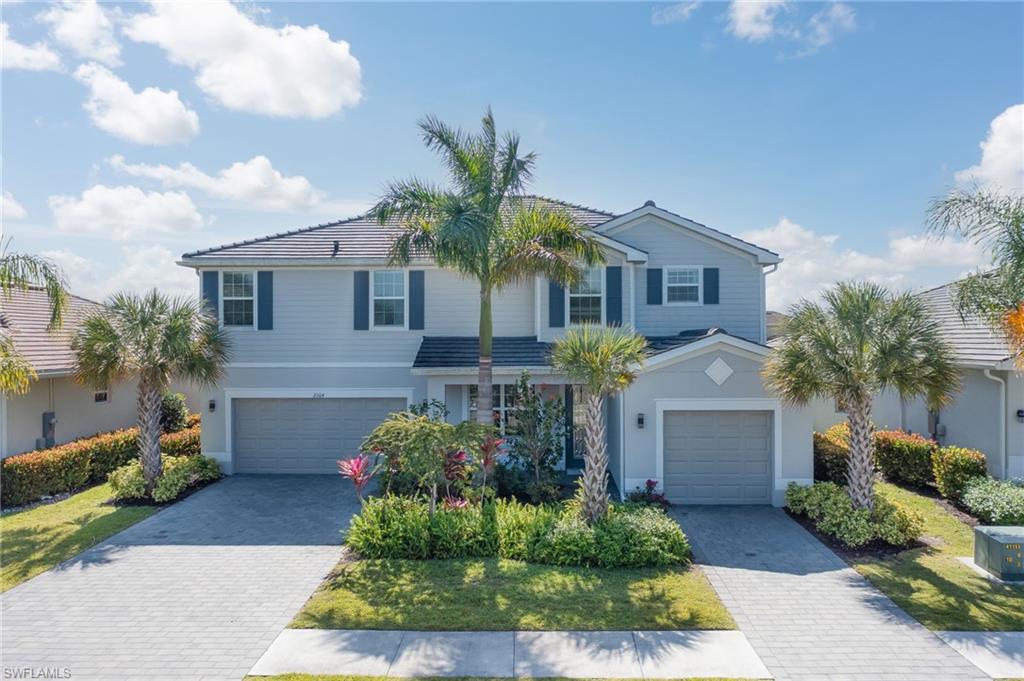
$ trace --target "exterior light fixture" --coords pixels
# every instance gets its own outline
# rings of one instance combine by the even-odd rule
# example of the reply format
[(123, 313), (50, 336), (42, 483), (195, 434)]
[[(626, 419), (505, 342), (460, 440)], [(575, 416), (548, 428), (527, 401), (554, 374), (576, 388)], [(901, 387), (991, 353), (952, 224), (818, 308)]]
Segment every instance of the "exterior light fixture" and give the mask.
[(644, 413), (638, 413), (636, 423), (637, 421), (637, 429), (643, 429), (645, 425), (645, 417)]
[(216, 411), (216, 400), (212, 399), (210, 399), (208, 405), (208, 410), (211, 414), (212, 413)]

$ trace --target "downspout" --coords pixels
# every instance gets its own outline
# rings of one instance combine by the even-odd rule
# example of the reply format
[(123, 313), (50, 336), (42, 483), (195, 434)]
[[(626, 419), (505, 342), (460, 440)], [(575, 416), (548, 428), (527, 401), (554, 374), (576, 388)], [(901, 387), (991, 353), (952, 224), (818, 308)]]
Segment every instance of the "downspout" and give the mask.
[(1007, 429), (1007, 385), (1006, 380), (1000, 377), (993, 375), (991, 369), (985, 369), (983, 373), (985, 377), (990, 379), (999, 383), (1001, 387), (999, 392), (1000, 398), (1000, 443), (1001, 477), (1005, 479), (1008, 475)]
[(775, 263), (768, 268), (762, 268), (761, 315), (761, 334), (760, 343), (767, 343), (767, 326), (766, 281), (767, 276), (777, 271), (779, 264)]

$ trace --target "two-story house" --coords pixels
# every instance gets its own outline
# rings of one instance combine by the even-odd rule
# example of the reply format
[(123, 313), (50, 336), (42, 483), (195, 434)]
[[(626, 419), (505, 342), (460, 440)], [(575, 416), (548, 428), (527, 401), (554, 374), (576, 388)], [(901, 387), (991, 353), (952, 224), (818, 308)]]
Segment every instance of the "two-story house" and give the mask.
[[(619, 490), (628, 491), (654, 477), (675, 503), (779, 503), (789, 481), (809, 482), (812, 476), (811, 412), (785, 407), (765, 390), (759, 373), (766, 354), (765, 278), (782, 260), (777, 254), (657, 207), (652, 201), (622, 216), (538, 197), (529, 198), (563, 208), (592, 232), (606, 253), (607, 265), (588, 270), (580, 283), (565, 289), (539, 276), (532, 283), (503, 290), (494, 300), (495, 421), (502, 424), (511, 408), (511, 386), (525, 367), (546, 390), (564, 390), (568, 401), (567, 420), (580, 421), (573, 388), (548, 365), (549, 344), (574, 325), (586, 322), (630, 326), (649, 338), (650, 356), (633, 386), (606, 404), (611, 471)], [(203, 449), (230, 473), (335, 473), (337, 459), (354, 455), (366, 434), (391, 412), (428, 398), (444, 400), (454, 421), (470, 417), (476, 398), (478, 295), (476, 283), (421, 259), (402, 269), (388, 266), (388, 250), (398, 231), (361, 217), (185, 254), (179, 264), (197, 269), (201, 291), (231, 334), (235, 348), (225, 381), (204, 396)], [(578, 446), (568, 442), (565, 468), (579, 467)]]

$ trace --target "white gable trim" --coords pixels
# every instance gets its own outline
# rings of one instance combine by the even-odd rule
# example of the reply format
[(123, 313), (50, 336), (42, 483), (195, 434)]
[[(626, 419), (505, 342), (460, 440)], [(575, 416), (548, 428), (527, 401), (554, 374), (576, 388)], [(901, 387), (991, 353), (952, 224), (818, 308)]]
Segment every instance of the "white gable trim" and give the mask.
[(626, 256), (626, 261), (632, 263), (648, 263), (648, 254), (645, 252), (623, 243), (598, 232), (591, 230), (591, 236), (601, 245), (611, 250), (621, 253)]
[(657, 355), (647, 360), (642, 368), (641, 373), (658, 370), (687, 359), (717, 350), (725, 350), (761, 362), (770, 353), (770, 349), (756, 343), (725, 334), (716, 334)]

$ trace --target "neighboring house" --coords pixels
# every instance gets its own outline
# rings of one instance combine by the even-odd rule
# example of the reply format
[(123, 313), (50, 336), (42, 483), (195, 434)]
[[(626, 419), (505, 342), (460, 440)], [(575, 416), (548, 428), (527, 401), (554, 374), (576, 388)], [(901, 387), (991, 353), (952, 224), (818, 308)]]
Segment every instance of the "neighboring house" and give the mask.
[[(633, 386), (607, 403), (611, 473), (623, 493), (656, 477), (674, 502), (779, 504), (789, 481), (809, 482), (812, 476), (811, 410), (785, 408), (764, 389), (759, 372), (766, 355), (765, 278), (782, 260), (777, 254), (646, 203), (630, 213), (617, 215), (539, 197), (527, 199), (565, 209), (592, 232), (603, 248), (608, 265), (588, 270), (581, 283), (567, 290), (542, 278), (497, 293), (494, 303), (494, 418), (502, 424), (511, 410), (511, 388), (524, 367), (549, 391), (565, 391), (571, 425), (580, 424), (579, 397), (548, 364), (549, 343), (582, 321), (633, 327), (650, 339), (651, 356)], [(389, 413), (430, 397), (445, 401), (454, 421), (470, 417), (476, 397), (479, 302), (477, 284), (421, 259), (402, 269), (388, 266), (388, 249), (399, 230), (362, 217), (185, 254), (179, 264), (198, 270), (201, 290), (233, 337), (233, 358), (221, 388), (204, 393), (203, 449), (232, 473), (335, 473), (337, 458), (354, 455), (366, 434)], [(564, 467), (581, 468), (579, 440), (569, 439)]]
[[(929, 412), (923, 400), (901, 401), (896, 394), (887, 392), (877, 399), (873, 415), (875, 426), (906, 429), (935, 439), (940, 443), (974, 448), (986, 454), (990, 474), (997, 477), (1024, 477), (1024, 377), (1016, 371), (1009, 347), (996, 333), (977, 318), (961, 319), (952, 301), (953, 283), (919, 293), (919, 297), (940, 324), (943, 334), (953, 347), (962, 375), (962, 388), (949, 406), (936, 412)], [(819, 402), (814, 405), (816, 430), (822, 430), (846, 417), (835, 411), (834, 405)]]

